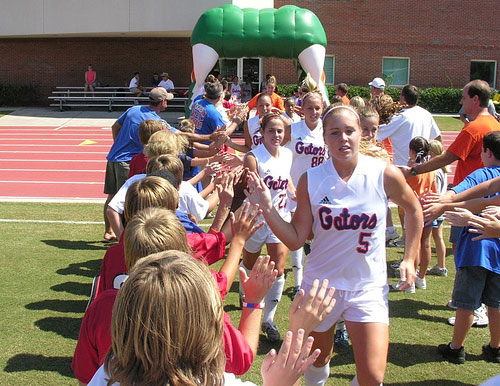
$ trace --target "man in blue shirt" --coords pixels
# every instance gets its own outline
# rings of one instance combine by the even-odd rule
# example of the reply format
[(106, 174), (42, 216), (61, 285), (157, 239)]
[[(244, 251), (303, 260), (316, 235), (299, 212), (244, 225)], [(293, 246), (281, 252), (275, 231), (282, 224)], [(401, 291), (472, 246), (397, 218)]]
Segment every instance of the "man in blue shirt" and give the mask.
[(104, 208), (105, 230), (104, 239), (108, 241), (116, 239), (115, 235), (106, 216), (106, 209), (108, 204), (119, 189), (127, 179), (129, 170), (129, 163), (133, 156), (143, 151), (143, 147), (139, 139), (138, 132), (139, 125), (142, 121), (147, 119), (160, 120), (159, 113), (167, 108), (167, 100), (172, 99), (174, 94), (169, 93), (162, 87), (151, 89), (149, 106), (135, 106), (130, 108), (118, 118), (118, 119), (112, 126), (113, 144), (108, 154), (107, 159), (106, 173), (104, 189), (104, 193), (108, 195)]

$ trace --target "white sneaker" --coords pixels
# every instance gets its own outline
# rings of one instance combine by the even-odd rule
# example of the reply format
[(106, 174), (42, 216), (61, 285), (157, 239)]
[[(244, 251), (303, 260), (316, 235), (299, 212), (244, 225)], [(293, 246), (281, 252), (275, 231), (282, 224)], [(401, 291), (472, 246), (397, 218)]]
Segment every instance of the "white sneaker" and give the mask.
[[(483, 303), (480, 307), (475, 310), (474, 309), (473, 327), (484, 327), (488, 326), (489, 320), (488, 322), (487, 309), (486, 307)], [(454, 327), (456, 318), (451, 316), (448, 320), (448, 324), (453, 325)]]
[(391, 240), (396, 240), (400, 238), (400, 236), (399, 234), (394, 227), (392, 229), (386, 228), (386, 242), (390, 241)]
[(426, 290), (426, 278), (421, 278), (418, 276), (416, 276), (415, 281), (415, 287), (422, 290)]
[[(413, 283), (410, 287), (405, 290), (404, 291), (408, 293), (415, 293), (415, 283)], [(395, 282), (397, 283), (393, 283), (392, 288), (396, 291), (402, 291), (400, 288), (400, 282)]]
[(448, 273), (448, 271), (446, 268), (442, 268), (437, 265), (434, 265), (433, 267), (427, 270), (427, 274), (432, 275), (447, 277)]

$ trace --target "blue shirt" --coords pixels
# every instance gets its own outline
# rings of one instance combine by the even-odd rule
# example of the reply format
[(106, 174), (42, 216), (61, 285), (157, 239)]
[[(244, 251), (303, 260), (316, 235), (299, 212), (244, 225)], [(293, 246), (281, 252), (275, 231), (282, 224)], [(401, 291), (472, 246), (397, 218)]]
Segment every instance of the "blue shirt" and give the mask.
[(205, 233), (202, 229), (197, 226), (194, 222), (192, 222), (186, 214), (177, 210), (175, 211), (176, 215), (184, 227), (186, 231), (186, 233)]
[(216, 130), (218, 126), (222, 127), (224, 124), (222, 117), (220, 113), (213, 104), (204, 99), (202, 99), (193, 104), (191, 112), (190, 119), (194, 122), (195, 126), (195, 132), (198, 134), (212, 134)]
[(107, 156), (107, 160), (111, 162), (129, 162), (133, 157), (135, 155), (143, 151), (143, 146), (139, 140), (138, 131), (139, 126), (142, 121), (147, 119), (160, 120), (160, 116), (153, 110), (152, 110), (147, 106), (135, 106), (130, 108), (118, 118), (117, 122), (122, 126)]
[[(496, 238), (490, 238), (477, 241), (471, 241), (477, 234), (469, 233), (469, 227), (464, 227), (456, 244), (455, 259), (456, 268), (460, 268), (470, 266), (477, 266), (482, 267), (495, 273), (500, 274), (500, 239)], [(500, 176), (500, 166), (493, 167), (485, 167), (477, 170), (467, 176), (460, 184), (453, 188), (457, 194), (490, 179)]]

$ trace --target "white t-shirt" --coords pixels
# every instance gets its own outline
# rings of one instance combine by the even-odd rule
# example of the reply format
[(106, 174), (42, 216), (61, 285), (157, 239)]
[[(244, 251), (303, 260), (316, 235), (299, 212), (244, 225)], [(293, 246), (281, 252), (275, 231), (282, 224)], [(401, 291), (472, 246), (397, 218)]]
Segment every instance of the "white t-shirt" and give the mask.
[(179, 193), (179, 205), (178, 209), (182, 212), (186, 214), (191, 214), (195, 216), (198, 221), (202, 221), (206, 217), (209, 206), (209, 202), (202, 197), (194, 187), (190, 183), (186, 181), (182, 181), (180, 186)]
[(238, 102), (240, 102), (241, 98), (242, 92), (240, 84), (237, 84), (231, 83), (230, 94), (235, 96)]
[(413, 107), (404, 109), (399, 115), (394, 115), (389, 123), (380, 125), (377, 134), (377, 138), (380, 142), (387, 137), (391, 138), (394, 156), (393, 164), (407, 166), (409, 154), (409, 143), (415, 136), (421, 136), (428, 140), (434, 139), (440, 135), (440, 131), (432, 115), (426, 110), (417, 105)]
[(125, 182), (114, 196), (112, 200), (109, 202), (108, 206), (109, 206), (118, 213), (123, 214), (126, 195), (128, 188), (135, 182), (146, 177), (146, 174), (136, 174), (125, 181)]
[[(209, 204), (196, 190), (190, 183), (183, 181), (180, 186), (179, 193), (179, 210), (186, 214), (192, 214), (200, 221), (204, 219), (208, 210)], [(145, 174), (136, 174), (126, 181), (115, 195), (108, 205), (119, 214), (123, 214), (126, 195), (128, 189), (134, 182), (144, 178), (148, 175)]]
[(140, 87), (139, 86), (138, 81), (136, 78), (137, 77), (133, 77), (130, 82), (129, 85), (129, 89), (136, 88)]
[[(104, 365), (101, 365), (91, 380), (88, 384), (90, 386), (107, 386), (108, 375), (104, 369)], [(224, 373), (224, 386), (257, 386), (251, 382), (245, 382), (241, 380), (236, 378), (234, 374), (228, 373)], [(116, 382), (111, 385), (116, 386), (120, 386), (119, 382)]]
[(162, 79), (158, 85), (158, 87), (162, 87), (168, 90), (174, 89), (174, 85), (171, 79), (169, 79), (165, 81), (163, 80)]
[(312, 285), (314, 279), (328, 278), (331, 285), (340, 290), (355, 291), (385, 286), (387, 282), (385, 240), (386, 218), (388, 202), (384, 187), (384, 172), (387, 165), (384, 161), (359, 154), (357, 167), (347, 182), (343, 181), (338, 174), (331, 159), (319, 166), (308, 170), (308, 190), (313, 218), (313, 230), (314, 237), (311, 243), (311, 252), (308, 256), (303, 281), (306, 285)]

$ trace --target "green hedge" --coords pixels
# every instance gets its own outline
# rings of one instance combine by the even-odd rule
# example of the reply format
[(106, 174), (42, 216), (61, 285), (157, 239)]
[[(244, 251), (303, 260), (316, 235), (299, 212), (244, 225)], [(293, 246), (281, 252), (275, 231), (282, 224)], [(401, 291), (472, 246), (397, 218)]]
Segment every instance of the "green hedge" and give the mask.
[[(462, 93), (462, 89), (446, 88), (424, 88), (420, 89), (420, 98), (417, 104), (433, 113), (448, 113), (457, 114), (461, 107), (460, 102)], [(356, 96), (360, 96), (369, 100), (370, 94), (370, 88), (363, 86), (349, 86), (349, 90), (348, 94), (349, 98)], [(294, 85), (290, 85), (279, 85), (279, 92), (285, 96), (291, 96), (294, 88), (298, 86)], [(393, 97), (394, 101), (398, 101), (401, 89), (393, 87), (388, 87), (385, 92)], [(335, 94), (335, 86), (327, 86), (327, 89), (330, 96)], [(492, 96), (498, 92), (492, 89)]]
[(0, 83), (0, 105), (5, 106), (23, 106), (40, 105), (40, 90), (38, 86), (32, 85), (16, 85)]

